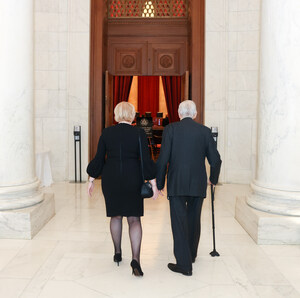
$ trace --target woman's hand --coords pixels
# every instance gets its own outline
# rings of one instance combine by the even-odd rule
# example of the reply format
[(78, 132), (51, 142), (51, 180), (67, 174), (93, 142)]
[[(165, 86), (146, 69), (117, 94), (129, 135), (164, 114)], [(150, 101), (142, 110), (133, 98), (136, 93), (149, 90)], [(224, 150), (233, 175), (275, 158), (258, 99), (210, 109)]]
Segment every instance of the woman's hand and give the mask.
[(94, 181), (95, 179), (91, 177), (89, 179), (88, 190), (88, 194), (91, 198), (92, 194), (94, 187)]
[(157, 199), (159, 195), (159, 190), (158, 192), (157, 186), (153, 187), (152, 186), (153, 191), (153, 195), (152, 199), (155, 200)]
[(155, 200), (156, 200), (159, 194), (159, 193), (156, 183), (156, 179), (151, 180), (150, 182), (152, 186), (153, 194), (152, 199)]

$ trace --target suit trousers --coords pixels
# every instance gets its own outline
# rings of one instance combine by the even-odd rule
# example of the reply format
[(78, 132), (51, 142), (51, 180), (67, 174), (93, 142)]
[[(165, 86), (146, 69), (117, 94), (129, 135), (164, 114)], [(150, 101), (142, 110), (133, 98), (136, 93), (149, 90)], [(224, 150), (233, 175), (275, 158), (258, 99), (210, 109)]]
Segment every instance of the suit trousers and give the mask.
[(172, 231), (174, 243), (174, 253), (176, 260), (177, 265), (182, 269), (186, 271), (192, 271), (192, 261), (197, 257), (197, 253), (201, 230), (201, 224), (200, 222), (202, 206), (204, 198), (188, 196), (170, 196), (169, 199)]

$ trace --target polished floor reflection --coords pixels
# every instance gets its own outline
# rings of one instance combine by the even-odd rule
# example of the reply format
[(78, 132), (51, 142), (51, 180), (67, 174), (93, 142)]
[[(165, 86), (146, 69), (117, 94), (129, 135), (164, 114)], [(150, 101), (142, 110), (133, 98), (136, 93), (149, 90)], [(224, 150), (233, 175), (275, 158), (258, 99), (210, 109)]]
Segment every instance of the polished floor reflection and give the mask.
[(0, 240), (0, 297), (6, 298), (15, 297), (29, 298), (42, 297), (56, 298), (131, 297), (153, 297), (157, 298), (178, 297), (273, 297), (300, 297), (300, 246), (257, 246), (234, 218), (235, 196), (249, 193), (249, 187), (244, 185), (219, 185), (216, 190), (216, 227), (217, 249), (221, 255), (218, 259), (210, 257), (209, 253), (212, 249), (211, 215), (210, 200), (205, 200), (202, 215), (202, 233), (198, 257), (193, 268), (193, 276), (189, 277), (173, 273), (167, 269), (167, 262), (173, 262), (172, 245), (168, 204), (167, 198), (161, 198), (156, 201), (146, 200), (143, 222), (144, 233), (142, 246), (141, 263), (145, 275), (141, 278), (132, 276), (130, 266), (131, 256), (127, 225), (124, 219), (123, 240), (122, 244), (123, 260), (118, 268), (112, 260), (113, 248), (109, 232), (109, 222), (105, 215), (103, 198), (98, 181), (93, 198), (88, 198), (85, 184), (58, 183), (49, 188), (44, 188), (44, 192), (55, 192), (56, 215), (33, 240)]

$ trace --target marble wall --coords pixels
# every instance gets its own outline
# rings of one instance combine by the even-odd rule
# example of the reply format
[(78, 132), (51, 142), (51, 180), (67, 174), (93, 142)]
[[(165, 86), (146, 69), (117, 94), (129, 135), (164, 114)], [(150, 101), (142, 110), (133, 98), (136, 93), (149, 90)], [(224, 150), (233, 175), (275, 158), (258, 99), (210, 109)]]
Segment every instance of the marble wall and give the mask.
[(258, 92), (259, 42), (260, 6), (260, 0), (211, 0), (206, 2), (206, 83), (205, 122), (207, 126), (219, 126), (219, 142), (218, 147), (223, 159), (223, 167), (220, 180), (224, 182), (249, 183), (253, 178), (255, 173), (257, 128), (256, 127)]
[(74, 150), (73, 127), (75, 125), (81, 125), (82, 135), (82, 173), (85, 180), (87, 179), (86, 168), (88, 161), (88, 145), (89, 93), (89, 73), (90, 31), (90, 0), (68, 0), (69, 7), (68, 11), (69, 29), (68, 65), (68, 120), (68, 166), (68, 174), (67, 178), (70, 180), (74, 180)]
[[(258, 85), (260, 0), (206, 0), (206, 56), (205, 125), (219, 127), (219, 136), (218, 147), (223, 159), (223, 167), (220, 178), (221, 182), (249, 183), (255, 175), (256, 145), (256, 128)], [(36, 150), (50, 149), (51, 153), (51, 159), (53, 175), (56, 181), (74, 179), (74, 172), (73, 125), (81, 125), (83, 130), (82, 140), (83, 160), (83, 173), (88, 159), (88, 129), (89, 57), (89, 36), (90, 0), (35, 0), (35, 96)]]
[(35, 121), (36, 151), (50, 150), (50, 154), (53, 178), (57, 181), (74, 179), (74, 156), (73, 125), (82, 125), (82, 153), (83, 174), (87, 163), (88, 125), (88, 101), (89, 53), (89, 25), (90, 5), (89, 0), (35, 0), (35, 98)]

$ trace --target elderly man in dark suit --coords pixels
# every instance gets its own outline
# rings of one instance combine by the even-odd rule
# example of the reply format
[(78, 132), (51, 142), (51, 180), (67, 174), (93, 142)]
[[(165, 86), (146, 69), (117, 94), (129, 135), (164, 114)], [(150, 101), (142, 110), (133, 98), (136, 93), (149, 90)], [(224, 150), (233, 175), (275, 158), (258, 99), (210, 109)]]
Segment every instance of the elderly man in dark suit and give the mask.
[[(217, 185), (221, 164), (221, 160), (216, 145), (209, 128), (198, 123), (193, 120), (197, 114), (196, 106), (194, 102), (190, 100), (186, 100), (180, 104), (178, 110), (180, 121), (170, 124), (164, 129), (161, 150), (159, 158), (157, 162), (157, 186), (159, 190), (163, 190), (165, 183), (165, 177), (168, 167), (167, 190), (170, 206), (171, 221), (174, 244), (174, 253), (176, 260), (176, 264), (169, 263), (168, 268), (175, 272), (181, 273), (188, 276), (192, 275), (192, 263), (196, 260), (201, 227), (200, 222), (201, 212), (203, 201), (206, 196), (207, 183)], [(210, 165), (210, 176), (208, 181), (207, 177), (205, 163), (205, 158), (207, 158)]]

